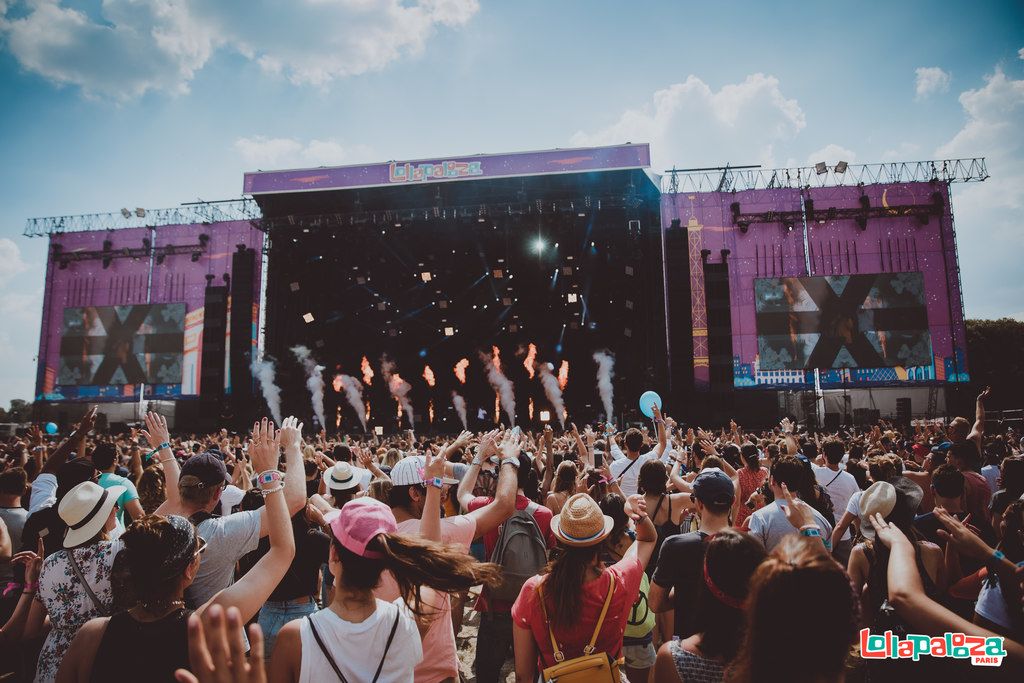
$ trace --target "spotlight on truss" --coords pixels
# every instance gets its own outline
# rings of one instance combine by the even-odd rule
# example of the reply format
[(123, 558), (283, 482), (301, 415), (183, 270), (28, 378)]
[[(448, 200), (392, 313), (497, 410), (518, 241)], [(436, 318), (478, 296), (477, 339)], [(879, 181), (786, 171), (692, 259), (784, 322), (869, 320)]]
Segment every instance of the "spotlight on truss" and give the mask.
[(839, 161), (836, 165), (834, 169), (835, 173), (839, 174), (843, 174), (847, 171), (848, 167), (848, 163), (845, 161)]
[(820, 175), (824, 174), (828, 172), (828, 168), (826, 162), (817, 162), (814, 167), (817, 174)]
[(121, 211), (121, 215), (126, 219), (131, 218), (132, 214), (132, 212), (127, 208), (122, 208)]
[(139, 218), (144, 218), (146, 215), (146, 211), (144, 208), (138, 207), (135, 210), (135, 216)]

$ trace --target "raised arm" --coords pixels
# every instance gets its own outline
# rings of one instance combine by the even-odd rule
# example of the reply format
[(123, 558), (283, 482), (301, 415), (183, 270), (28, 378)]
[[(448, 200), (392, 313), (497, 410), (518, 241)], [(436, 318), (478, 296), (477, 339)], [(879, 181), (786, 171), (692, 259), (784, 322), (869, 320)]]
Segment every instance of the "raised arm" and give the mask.
[(55, 475), (57, 471), (67, 460), (70, 454), (78, 450), (88, 433), (94, 426), (97, 410), (97, 406), (91, 406), (75, 430), (61, 443), (53, 454), (48, 457), (40, 470), (40, 474), (46, 473)]
[[(278, 475), (258, 482), (259, 489), (265, 500), (265, 505), (261, 511), (261, 532), (265, 529), (269, 537), (270, 549), (249, 572), (229, 587), (219, 593), (196, 611), (201, 613), (215, 603), (225, 608), (237, 607), (241, 614), (242, 623), (246, 622), (258, 611), (287, 572), (295, 553), (295, 545), (289, 511), (286, 499), (287, 475), (282, 483), (279, 470), (280, 448), (273, 429), (273, 424), (264, 419), (254, 431), (248, 450), (255, 467), (260, 473), (273, 472)], [(292, 417), (283, 422), (284, 438), (298, 440), (299, 428)], [(304, 479), (294, 478), (299, 480), (304, 490)], [(298, 472), (302, 471), (300, 462)]]
[(543, 435), (541, 440), (544, 453), (545, 466), (543, 471), (542, 492), (546, 494), (550, 492), (555, 470), (554, 462), (553, 443), (553, 431), (550, 425), (545, 425)]
[(518, 487), (518, 471), (520, 446), (518, 440), (514, 435), (514, 430), (507, 430), (498, 449), (500, 457), (499, 476), (494, 501), (485, 506), (468, 513), (467, 516), (473, 518), (476, 524), (476, 536), (482, 535), (496, 528), (512, 515), (515, 508), (515, 500)]
[(440, 542), (442, 541), (440, 516), (441, 510), (441, 491), (443, 486), (434, 486), (432, 482), (436, 479), (444, 477), (446, 457), (440, 455), (432, 456), (428, 449), (425, 455), (424, 479), (427, 483), (425, 501), (420, 524), (419, 534), (423, 539)]
[[(302, 458), (302, 443), (301, 432), (303, 425), (294, 417), (289, 417), (284, 420), (278, 434), (281, 446), (284, 452), (287, 476), (285, 476), (284, 498), (287, 508), (289, 517), (295, 514), (304, 508), (306, 504), (305, 476)], [(264, 424), (270, 431), (270, 438), (273, 439), (273, 424), (264, 420)], [(254, 468), (257, 474), (263, 471), (254, 462)]]
[(154, 454), (165, 475), (165, 502), (155, 511), (160, 515), (166, 506), (175, 509), (180, 506), (180, 494), (178, 485), (180, 474), (180, 467), (171, 450), (169, 439), (169, 433), (166, 420), (163, 416), (151, 411), (147, 413), (145, 417), (146, 429), (140, 431), (154, 451), (158, 451)]
[(985, 399), (991, 394), (991, 388), (986, 386), (976, 399), (976, 420), (970, 433), (967, 439), (975, 441), (978, 446), (980, 452), (982, 444), (985, 428), (985, 424), (986, 414), (984, 404)]
[(477, 447), (476, 453), (472, 459), (468, 470), (458, 486), (456, 496), (462, 510), (468, 510), (469, 503), (473, 498), (473, 492), (484, 460), (496, 452), (495, 438), (497, 429), (482, 436)]
[(637, 535), (636, 542), (631, 545), (624, 555), (624, 559), (630, 557), (636, 557), (643, 567), (647, 566), (653, 554), (657, 540), (657, 530), (647, 513), (646, 504), (642, 495), (632, 495), (626, 500), (625, 513), (635, 522)]
[(667, 431), (665, 421), (659, 408), (656, 406), (652, 406), (654, 417), (657, 427), (657, 435), (658, 441), (657, 445), (653, 450), (657, 458), (661, 458), (665, 451), (667, 446)]

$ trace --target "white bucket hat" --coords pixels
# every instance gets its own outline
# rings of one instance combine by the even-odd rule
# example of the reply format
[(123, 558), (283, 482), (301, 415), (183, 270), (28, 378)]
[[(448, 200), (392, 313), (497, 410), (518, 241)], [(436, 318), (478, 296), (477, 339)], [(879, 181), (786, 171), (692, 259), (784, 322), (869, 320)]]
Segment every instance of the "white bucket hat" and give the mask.
[(104, 527), (116, 502), (126, 489), (122, 486), (113, 486), (105, 488), (91, 481), (86, 481), (70, 489), (61, 500), (58, 507), (58, 514), (68, 526), (63, 543), (64, 548), (73, 548), (87, 542), (96, 536)]

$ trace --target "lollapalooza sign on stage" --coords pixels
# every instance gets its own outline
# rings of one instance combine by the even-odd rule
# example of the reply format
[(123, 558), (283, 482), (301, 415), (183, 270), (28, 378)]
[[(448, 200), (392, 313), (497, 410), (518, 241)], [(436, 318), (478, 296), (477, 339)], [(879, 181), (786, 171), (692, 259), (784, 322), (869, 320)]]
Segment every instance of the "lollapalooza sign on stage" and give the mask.
[(436, 163), (432, 162), (416, 164), (392, 162), (389, 167), (389, 182), (394, 183), (417, 182), (429, 180), (462, 178), (483, 175), (482, 162), (478, 161), (466, 162), (450, 160)]

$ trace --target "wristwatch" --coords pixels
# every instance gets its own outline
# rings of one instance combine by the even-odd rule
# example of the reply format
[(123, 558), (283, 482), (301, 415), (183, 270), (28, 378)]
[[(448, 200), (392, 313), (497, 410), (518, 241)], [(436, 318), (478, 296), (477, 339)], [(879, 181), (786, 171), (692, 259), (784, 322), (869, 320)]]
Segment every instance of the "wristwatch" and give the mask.
[(444, 480), (440, 477), (433, 477), (435, 478), (424, 479), (423, 484), (428, 486), (432, 486), (438, 489), (442, 489), (444, 485)]
[(519, 468), (519, 462), (518, 458), (510, 457), (506, 457), (501, 459), (500, 463), (501, 465), (510, 464), (517, 469)]

